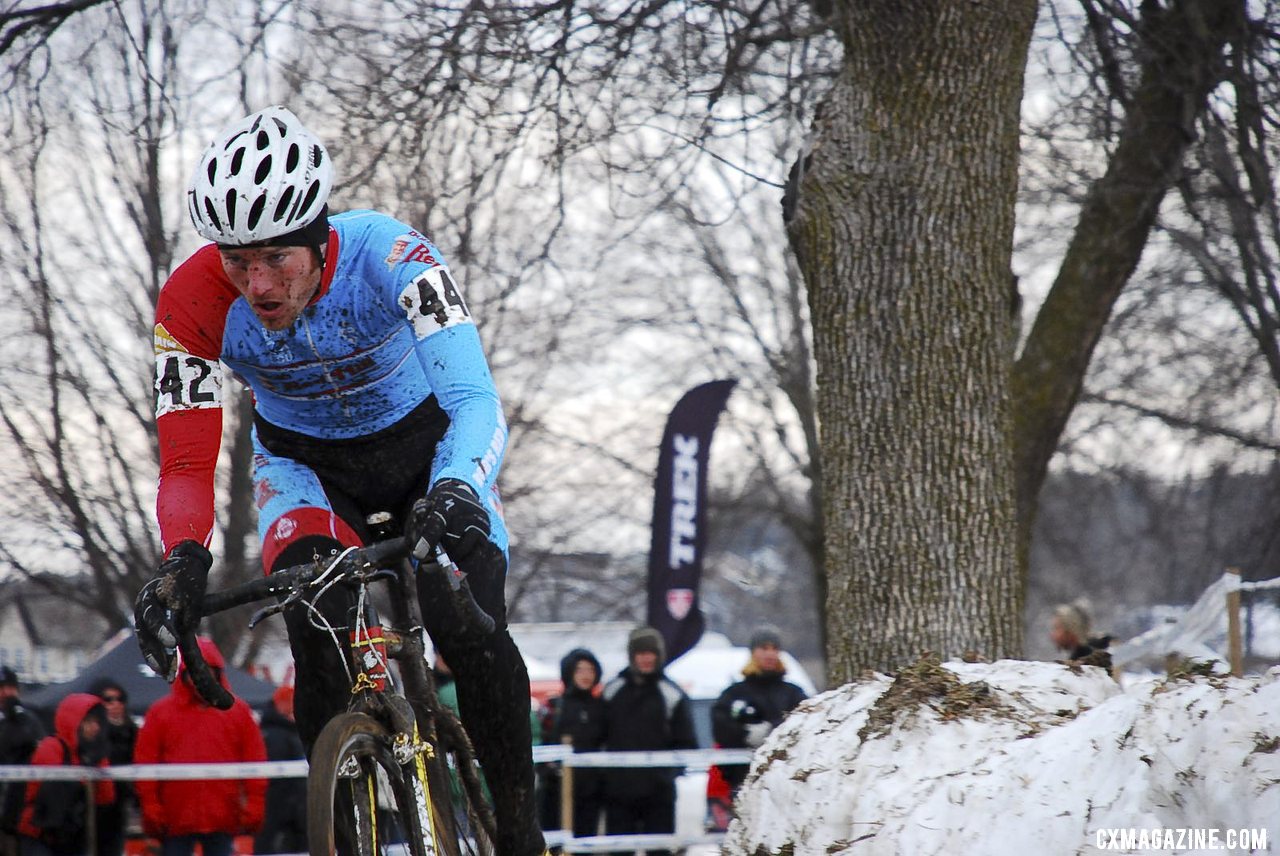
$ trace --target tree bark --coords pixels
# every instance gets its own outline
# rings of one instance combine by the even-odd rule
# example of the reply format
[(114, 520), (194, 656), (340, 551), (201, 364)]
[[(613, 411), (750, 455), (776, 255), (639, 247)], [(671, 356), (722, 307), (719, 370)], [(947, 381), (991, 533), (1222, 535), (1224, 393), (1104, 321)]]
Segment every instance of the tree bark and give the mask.
[(1008, 371), (1012, 340), (1010, 263), (1017, 183), (1019, 112), (1025, 61), (1036, 10), (1035, 0), (965, 3), (847, 1), (836, 5), (833, 20), (846, 49), (844, 65), (816, 120), (789, 234), (807, 283), (814, 329), (825, 510), (829, 680), (838, 684), (868, 668), (894, 669), (927, 650), (951, 657), (971, 649), (993, 657), (1020, 653), (1022, 591), (1017, 566)]

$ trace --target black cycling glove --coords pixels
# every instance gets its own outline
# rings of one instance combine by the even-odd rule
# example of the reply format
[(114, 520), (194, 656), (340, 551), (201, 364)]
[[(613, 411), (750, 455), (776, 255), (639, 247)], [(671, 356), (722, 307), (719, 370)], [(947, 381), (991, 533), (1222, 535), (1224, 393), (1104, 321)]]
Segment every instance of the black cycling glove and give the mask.
[(156, 576), (142, 587), (135, 602), (134, 627), (139, 647), (148, 665), (170, 683), (176, 678), (177, 660), (176, 651), (178, 636), (197, 627), (200, 619), (199, 607), (205, 592), (212, 556), (204, 546), (193, 540), (185, 540), (176, 545), (159, 567)]
[(413, 548), (413, 555), (421, 560), (431, 555), (436, 545), (442, 542), (451, 559), (458, 561), (466, 557), (491, 535), (488, 513), (471, 487), (458, 479), (444, 479), (434, 485), (427, 496), (415, 502), (404, 531)]

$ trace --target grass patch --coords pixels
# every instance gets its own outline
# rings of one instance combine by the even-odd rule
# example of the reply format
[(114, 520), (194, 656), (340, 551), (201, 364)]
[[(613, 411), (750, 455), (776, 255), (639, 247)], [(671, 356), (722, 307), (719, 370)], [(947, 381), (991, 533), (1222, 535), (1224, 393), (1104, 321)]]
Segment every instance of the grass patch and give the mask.
[(1010, 715), (1013, 711), (998, 698), (990, 686), (983, 681), (963, 682), (952, 672), (942, 667), (940, 659), (931, 652), (926, 652), (913, 664), (905, 668), (896, 675), (892, 684), (880, 697), (869, 712), (867, 721), (857, 734), (862, 741), (887, 733), (903, 716), (910, 717), (923, 708), (931, 709), (944, 721), (966, 718), (979, 718), (989, 714)]

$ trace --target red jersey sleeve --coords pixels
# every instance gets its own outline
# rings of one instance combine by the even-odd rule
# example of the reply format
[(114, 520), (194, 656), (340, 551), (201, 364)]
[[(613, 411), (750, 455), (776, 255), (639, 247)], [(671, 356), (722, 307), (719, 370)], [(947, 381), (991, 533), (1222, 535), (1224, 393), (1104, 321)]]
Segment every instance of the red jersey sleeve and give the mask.
[(157, 514), (165, 554), (179, 542), (190, 538), (208, 546), (214, 523), (214, 476), (222, 432), (223, 368), (219, 362), (227, 313), (238, 294), (225, 275), (216, 247), (208, 244), (173, 272), (161, 291), (157, 305), (154, 339), (156, 366), (154, 383), (160, 467)]

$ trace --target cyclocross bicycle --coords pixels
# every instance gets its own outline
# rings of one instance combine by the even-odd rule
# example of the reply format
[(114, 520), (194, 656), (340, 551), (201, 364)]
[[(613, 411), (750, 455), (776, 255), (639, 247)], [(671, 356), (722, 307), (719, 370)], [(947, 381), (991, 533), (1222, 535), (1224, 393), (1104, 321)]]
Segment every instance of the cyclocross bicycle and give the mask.
[[(392, 519), (388, 513), (370, 516), (371, 529), (385, 540), (272, 573), (261, 579), (205, 595), (202, 610), (204, 616), (274, 597), (277, 602), (256, 612), (249, 627), (295, 603), (304, 603), (315, 620), (324, 621), (310, 605), (333, 586), (349, 586), (356, 593), (346, 627), (321, 625), (345, 652), (352, 689), (347, 711), (332, 718), (324, 727), (311, 750), (307, 787), (308, 835), (310, 856), (330, 856), (339, 850), (361, 856), (395, 852), (415, 856), (468, 856), (494, 853), (494, 817), (478, 773), (472, 745), (455, 714), (440, 702), (431, 670), (426, 666), (423, 622), (415, 582), (420, 575), (453, 604), (459, 633), (492, 633), (495, 622), (477, 605), (456, 565), (437, 547), (435, 562), (410, 563), (408, 545), (403, 537), (386, 538)], [(194, 687), (210, 704), (225, 709), (235, 701), (202, 660), (193, 630), (178, 641)], [(374, 583), (388, 583), (391, 625), (382, 624), (371, 597)]]

